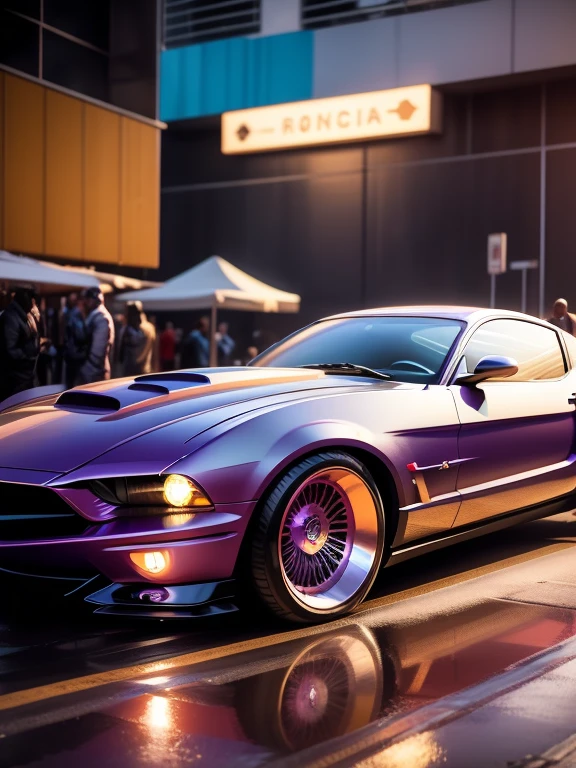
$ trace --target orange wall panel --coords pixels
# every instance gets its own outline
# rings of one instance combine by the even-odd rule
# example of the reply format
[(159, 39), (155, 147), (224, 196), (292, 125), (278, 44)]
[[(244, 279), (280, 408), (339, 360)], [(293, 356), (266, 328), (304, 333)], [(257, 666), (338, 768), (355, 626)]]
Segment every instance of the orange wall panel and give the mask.
[(82, 260), (82, 204), (83, 106), (82, 102), (48, 89), (46, 95), (46, 191), (45, 254), (77, 260)]
[(4, 80), (5, 95), (4, 144), (5, 164), (4, 187), (4, 245), (7, 250), (40, 254), (44, 253), (44, 145), (45, 123), (45, 90), (40, 86), (6, 74)]
[(121, 117), (121, 208), (120, 251), (121, 263), (132, 266), (157, 267), (159, 263), (159, 130), (131, 119)]
[(87, 104), (85, 108), (85, 145), (84, 168), (84, 257), (87, 262), (119, 263), (120, 214), (120, 116), (107, 110)]

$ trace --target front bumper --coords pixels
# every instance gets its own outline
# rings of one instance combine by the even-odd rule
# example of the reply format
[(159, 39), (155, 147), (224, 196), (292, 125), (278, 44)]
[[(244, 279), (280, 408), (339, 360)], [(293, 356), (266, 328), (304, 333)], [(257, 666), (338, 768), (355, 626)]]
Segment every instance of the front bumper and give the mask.
[[(90, 524), (81, 535), (62, 538), (49, 538), (21, 541), (0, 541), (0, 568), (21, 575), (76, 580), (89, 579), (101, 573), (110, 582), (126, 584), (138, 583), (158, 585), (165, 584), (174, 585), (227, 580), (232, 576), (245, 530), (255, 503), (219, 505), (214, 511), (141, 518), (118, 518), (97, 524)], [(133, 553), (144, 553), (152, 550), (163, 552), (167, 566), (158, 574), (148, 573), (133, 562), (129, 556)]]

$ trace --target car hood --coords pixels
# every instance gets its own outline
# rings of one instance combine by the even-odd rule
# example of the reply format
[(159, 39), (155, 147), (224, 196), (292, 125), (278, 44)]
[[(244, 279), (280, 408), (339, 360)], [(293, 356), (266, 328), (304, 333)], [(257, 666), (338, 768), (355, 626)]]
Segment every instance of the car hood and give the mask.
[[(232, 368), (168, 373), (113, 380), (76, 388), (61, 394), (35, 400), (0, 412), (0, 467), (66, 473), (78, 468), (124, 443), (159, 432), (157, 438), (140, 442), (147, 445), (147, 455), (141, 457), (143, 470), (154, 453), (155, 466), (165, 467), (183, 456), (187, 440), (229, 418), (276, 401), (280, 402), (312, 394), (321, 395), (323, 390), (346, 389), (372, 385), (367, 379), (339, 376), (326, 376), (322, 371), (272, 368)], [(162, 429), (170, 438), (162, 440)], [(386, 388), (389, 382), (378, 382)]]

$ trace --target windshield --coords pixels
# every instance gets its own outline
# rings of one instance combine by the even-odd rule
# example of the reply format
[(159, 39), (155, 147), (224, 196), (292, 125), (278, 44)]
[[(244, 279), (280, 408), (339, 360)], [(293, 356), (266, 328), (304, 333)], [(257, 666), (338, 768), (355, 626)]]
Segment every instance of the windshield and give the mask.
[(368, 367), (387, 374), (394, 380), (408, 382), (437, 383), (450, 351), (464, 325), (456, 320), (421, 317), (382, 316), (377, 317), (353, 317), (321, 321), (299, 331), (265, 351), (250, 364), (259, 367), (295, 367), (316, 364), (345, 362)]

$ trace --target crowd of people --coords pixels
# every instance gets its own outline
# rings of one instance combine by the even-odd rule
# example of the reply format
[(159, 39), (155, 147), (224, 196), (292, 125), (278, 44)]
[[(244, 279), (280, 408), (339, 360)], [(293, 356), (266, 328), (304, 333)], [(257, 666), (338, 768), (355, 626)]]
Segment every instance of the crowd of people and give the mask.
[[(32, 387), (50, 384), (61, 384), (68, 388), (121, 376), (135, 376), (158, 371), (168, 371), (180, 368), (204, 368), (210, 365), (210, 321), (208, 317), (201, 318), (187, 336), (170, 321), (166, 322), (161, 333), (157, 334), (155, 318), (148, 319), (140, 302), (127, 303), (124, 315), (112, 316), (105, 305), (103, 296), (99, 288), (90, 288), (62, 299), (59, 309), (47, 305), (46, 300), (31, 289), (15, 288), (5, 294), (5, 309), (0, 309), (0, 401)], [(241, 358), (236, 354), (236, 343), (230, 335), (227, 323), (221, 321), (215, 334), (218, 366), (243, 365), (258, 354), (258, 349), (252, 345)]]
[[(205, 368), (210, 366), (210, 319), (202, 316), (187, 336), (170, 321), (166, 322), (161, 333), (157, 334), (155, 318), (148, 320), (140, 302), (127, 303), (124, 315), (112, 316), (105, 305), (103, 296), (99, 288), (89, 288), (80, 293), (72, 293), (61, 301), (59, 312), (47, 305), (45, 300), (28, 288), (16, 288), (4, 294), (4, 310), (0, 305), (0, 401), (35, 386), (50, 384), (62, 384), (67, 388), (120, 376), (136, 376), (159, 370), (165, 372), (181, 368)], [(243, 356), (236, 355), (236, 343), (231, 336), (227, 322), (220, 322), (215, 335), (218, 366), (243, 365), (258, 355), (258, 348), (250, 345)], [(567, 300), (561, 298), (555, 301), (549, 322), (576, 337), (576, 315), (569, 312)]]

